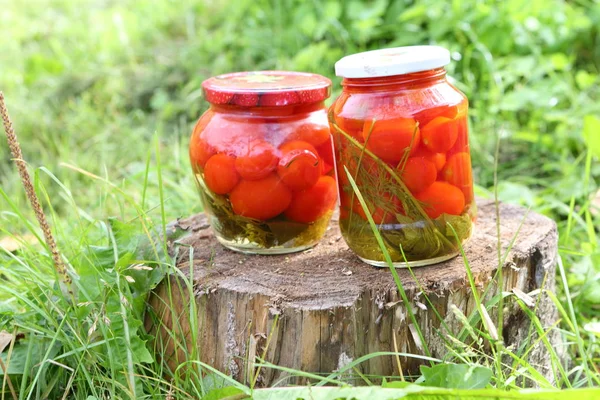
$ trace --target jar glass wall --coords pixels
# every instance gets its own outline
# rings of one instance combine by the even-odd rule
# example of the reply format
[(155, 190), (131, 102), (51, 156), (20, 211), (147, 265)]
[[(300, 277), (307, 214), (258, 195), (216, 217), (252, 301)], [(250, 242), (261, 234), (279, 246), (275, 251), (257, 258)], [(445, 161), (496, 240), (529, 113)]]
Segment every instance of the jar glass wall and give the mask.
[[(344, 238), (352, 250), (364, 261), (373, 265), (386, 266), (385, 258), (367, 218), (370, 214), (394, 263), (399, 267), (426, 265), (446, 260), (458, 254), (460, 245), (470, 237), (476, 213), (473, 192), (471, 161), (468, 140), (467, 108), (468, 104), (466, 97), (448, 82), (443, 67), (391, 76), (344, 78), (342, 93), (328, 111), (335, 145), (341, 206), (340, 215), (340, 227)], [(360, 196), (366, 205), (366, 209), (361, 205)], [(353, 187), (351, 181), (355, 182), (358, 193)]]
[(227, 90), (223, 89), (223, 78), (212, 78), (214, 86), (204, 86), (208, 100), (213, 100), (210, 108), (197, 122), (190, 141), (190, 159), (203, 204), (217, 238), (224, 246), (237, 251), (262, 254), (279, 254), (303, 250), (315, 245), (324, 234), (337, 199), (337, 189), (334, 177), (333, 150), (324, 100), (329, 94), (329, 80), (316, 75), (302, 74), (310, 83), (316, 81), (320, 86), (302, 99), (296, 93), (306, 85), (306, 81), (293, 81), (297, 73), (267, 72), (231, 74), (248, 80), (225, 84)]

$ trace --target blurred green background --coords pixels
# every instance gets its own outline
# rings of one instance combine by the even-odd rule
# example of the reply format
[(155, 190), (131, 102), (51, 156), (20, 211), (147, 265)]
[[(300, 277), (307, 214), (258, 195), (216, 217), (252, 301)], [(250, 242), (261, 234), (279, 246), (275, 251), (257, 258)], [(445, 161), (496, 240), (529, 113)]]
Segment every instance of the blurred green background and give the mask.
[[(339, 92), (339, 80), (333, 76), (333, 64), (343, 55), (375, 48), (434, 43), (450, 48), (454, 61), (447, 69), (458, 87), (468, 95), (471, 103), (471, 133), (477, 184), (489, 190), (493, 184), (494, 149), (498, 135), (501, 139), (499, 175), (501, 197), (561, 216), (572, 195), (581, 201), (591, 189), (584, 187), (585, 147), (583, 124), (585, 115), (600, 115), (600, 2), (591, 0), (426, 1), (385, 0), (371, 1), (205, 1), (15, 0), (1, 0), (0, 21), (3, 30), (0, 55), (0, 87), (5, 93), (27, 159), (34, 167), (45, 166), (73, 191), (79, 205), (96, 217), (120, 212), (86, 176), (60, 165), (64, 162), (104, 177), (128, 190), (136, 199), (142, 195), (143, 173), (155, 132), (163, 145), (162, 160), (168, 192), (167, 212), (173, 217), (189, 214), (200, 209), (189, 171), (186, 146), (191, 127), (206, 106), (199, 87), (204, 78), (224, 72), (259, 69), (283, 69), (316, 72), (334, 79), (334, 98)], [(0, 146), (0, 185), (22, 206), (24, 197), (5, 145)], [(64, 202), (56, 185), (48, 185), (50, 199), (60, 212)], [(154, 176), (147, 191), (148, 206), (157, 205)], [(600, 168), (595, 162), (591, 178), (599, 178)]]
[[(171, 219), (201, 210), (190, 171), (186, 144), (194, 122), (207, 107), (200, 90), (201, 81), (212, 75), (239, 70), (285, 69), (320, 73), (334, 79), (334, 97), (340, 92), (339, 80), (333, 76), (333, 64), (343, 55), (375, 48), (435, 43), (450, 48), (454, 62), (447, 68), (455, 84), (469, 96), (472, 151), (479, 194), (490, 195), (494, 188), (494, 153), (499, 138), (498, 192), (502, 200), (521, 203), (556, 219), (563, 235), (561, 244), (566, 254), (587, 257), (590, 265), (600, 265), (594, 226), (599, 226), (597, 207), (591, 200), (600, 177), (600, 120), (600, 4), (599, 0), (418, 1), (396, 0), (356, 1), (243, 0), (219, 1), (1, 0), (0, 89), (4, 91), (28, 162), (37, 172), (59, 217), (75, 213), (91, 218), (134, 215), (105, 189), (107, 184), (75, 170), (70, 165), (103, 178), (122, 189), (148, 209), (159, 206), (154, 135), (160, 140), (162, 170), (166, 191), (166, 214)], [(22, 189), (5, 144), (0, 147), (0, 186), (19, 210), (27, 211)], [(50, 172), (71, 191), (78, 205), (75, 211)], [(10, 224), (8, 199), (0, 199), (1, 224)], [(592, 269), (585, 267), (576, 280), (582, 282)], [(151, 170), (146, 185), (144, 172), (148, 161)]]
[[(450, 49), (453, 61), (448, 67), (450, 78), (470, 99), (470, 133), (477, 194), (492, 197), (497, 190), (500, 200), (521, 204), (556, 220), (560, 236), (559, 253), (564, 263), (570, 293), (558, 293), (561, 301), (572, 300), (578, 326), (592, 362), (598, 365), (600, 335), (590, 323), (600, 322), (600, 194), (600, 0), (413, 1), (403, 0), (350, 1), (286, 0), (136, 0), (0, 0), (0, 90), (4, 92), (27, 161), (62, 251), (73, 260), (91, 243), (105, 243), (104, 224), (96, 223), (113, 215), (127, 221), (139, 216), (137, 206), (147, 211), (149, 218), (170, 220), (201, 211), (188, 160), (188, 139), (195, 121), (208, 106), (201, 94), (200, 83), (211, 75), (242, 70), (281, 69), (320, 73), (334, 80), (333, 99), (340, 92), (340, 80), (333, 76), (333, 64), (344, 55), (377, 48), (423, 44), (439, 44)], [(34, 230), (36, 225), (4, 139), (0, 138), (0, 236)], [(27, 250), (29, 264), (44, 266), (43, 254)], [(7, 270), (21, 269), (19, 259), (6, 255)], [(24, 279), (17, 290), (26, 291), (32, 284)], [(165, 198), (161, 204), (159, 171), (162, 177)], [(7, 305), (14, 299), (10, 293), (0, 293)], [(572, 334), (564, 340), (578, 341)]]
[[(377, 48), (435, 43), (449, 48), (454, 61), (447, 67), (452, 80), (470, 99), (470, 135), (477, 194), (523, 205), (555, 219), (560, 234), (559, 248), (570, 293), (565, 290), (556, 294), (577, 319), (569, 315), (577, 329), (561, 324), (567, 343), (586, 342), (573, 352), (574, 369), (568, 368), (575, 387), (585, 384), (580, 357), (585, 353), (598, 370), (600, 363), (600, 243), (598, 239), (600, 219), (600, 0), (509, 0), (503, 1), (377, 0), (373, 1), (265, 0), (0, 0), (0, 82), (37, 189), (63, 253), (76, 271), (97, 278), (99, 287), (121, 303), (120, 291), (103, 284), (124, 272), (114, 268), (112, 241), (108, 244), (108, 216), (131, 221), (147, 212), (148, 217), (159, 223), (201, 211), (188, 160), (188, 139), (194, 123), (208, 106), (201, 95), (201, 82), (212, 75), (241, 70), (282, 69), (320, 73), (334, 80), (333, 100), (340, 92), (340, 80), (333, 76), (333, 64), (344, 55)], [(66, 362), (78, 371), (75, 386), (101, 391), (114, 386), (118, 362), (105, 363), (81, 353), (79, 340), (69, 339), (72, 330), (62, 329), (63, 308), (85, 335), (94, 313), (81, 317), (84, 309), (55, 301), (49, 258), (41, 246), (33, 245), (16, 254), (0, 251), (0, 325), (8, 321), (27, 333), (47, 332), (46, 341), (60, 331), (65, 350), (76, 354)], [(4, 138), (0, 134), (0, 240), (13, 233), (38, 231)], [(61, 386), (70, 376), (61, 368), (44, 383), (44, 374), (23, 378), (23, 383), (40, 393), (43, 387)], [(171, 383), (154, 381), (164, 373), (159, 361), (139, 370), (151, 377), (144, 382), (148, 393), (170, 390)], [(110, 248), (109, 262), (94, 264), (86, 258), (87, 251)], [(512, 376), (506, 382), (496, 381), (498, 387), (518, 385)], [(145, 336), (133, 324), (132, 337), (140, 341)], [(165, 202), (160, 201), (161, 173)]]

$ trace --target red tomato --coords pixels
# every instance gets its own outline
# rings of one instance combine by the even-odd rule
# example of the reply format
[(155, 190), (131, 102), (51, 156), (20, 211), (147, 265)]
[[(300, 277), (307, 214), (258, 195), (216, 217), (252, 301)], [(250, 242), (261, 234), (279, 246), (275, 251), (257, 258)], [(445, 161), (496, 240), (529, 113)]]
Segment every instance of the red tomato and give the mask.
[(444, 180), (451, 184), (459, 187), (472, 186), (472, 172), (470, 155), (466, 152), (459, 152), (449, 157), (445, 166), (441, 173)]
[(431, 151), (437, 153), (442, 153), (446, 152), (452, 148), (456, 141), (458, 136), (458, 124), (456, 120), (443, 117), (437, 117), (421, 128), (421, 136), (423, 144)]
[(321, 158), (321, 174), (325, 175), (330, 172), (333, 168), (335, 163), (334, 158), (333, 149), (331, 141), (327, 141), (321, 145), (316, 148)]
[(434, 153), (429, 150), (424, 146), (420, 146), (414, 153), (414, 157), (423, 157), (428, 160), (434, 163), (438, 172), (442, 170), (446, 162), (446, 154), (442, 153)]
[(398, 163), (407, 153), (412, 154), (416, 149), (420, 140), (420, 133), (417, 125), (414, 119), (410, 118), (397, 118), (385, 120), (372, 120), (366, 121), (363, 130), (363, 138), (367, 144), (367, 148), (372, 151), (375, 155), (387, 162), (394, 163)]
[[(388, 175), (386, 171), (379, 167), (379, 166), (369, 155), (364, 155), (359, 165), (356, 158), (360, 154), (359, 150), (347, 148), (347, 154), (351, 154), (353, 155), (344, 157), (345, 163), (338, 164), (338, 179), (340, 183), (340, 186), (346, 186), (351, 190), (350, 182), (348, 179), (345, 169), (347, 169), (350, 174), (356, 181), (358, 185), (362, 184), (360, 176), (363, 170), (365, 174), (372, 175), (386, 174), (386, 179)], [(360, 169), (361, 173), (357, 174)]]
[(340, 208), (339, 213), (339, 218), (340, 220), (344, 220), (349, 218), (349, 211), (348, 209), (344, 207), (345, 208)]
[(465, 199), (462, 191), (458, 188), (448, 183), (436, 181), (423, 191), (415, 195), (415, 198), (421, 202), (425, 212), (426, 212), (429, 217), (434, 219), (443, 214), (459, 215), (463, 212), (465, 205)]
[(330, 131), (329, 126), (325, 124), (326, 120), (323, 124), (309, 123), (303, 123), (298, 126), (290, 136), (288, 136), (288, 140), (301, 140), (309, 143), (316, 147), (317, 147), (329, 140), (330, 136)]
[[(396, 213), (405, 214), (400, 200), (389, 193), (384, 193), (380, 196), (389, 204), (384, 207), (376, 207), (372, 204), (367, 204), (372, 218), (376, 225), (388, 224), (396, 222)], [(355, 197), (353, 211), (359, 215), (363, 220), (368, 220), (367, 215), (356, 195)]]
[(206, 163), (204, 170), (204, 181), (209, 189), (217, 194), (224, 194), (228, 193), (236, 186), (239, 181), (240, 177), (235, 168), (235, 158), (225, 154), (219, 153), (220, 154), (213, 155)]
[(281, 155), (277, 169), (277, 172), (281, 179), (288, 187), (294, 191), (298, 191), (307, 189), (316, 183), (321, 173), (321, 167), (319, 158), (316, 148), (307, 142), (298, 140), (296, 141), (288, 142), (280, 147)]
[(236, 160), (236, 168), (241, 177), (248, 180), (256, 180), (263, 179), (276, 169), (279, 159), (276, 153), (276, 149), (270, 144), (262, 140), (258, 139), (259, 140), (254, 140), (247, 145), (247, 150), (240, 155)]
[(199, 118), (195, 125), (193, 129), (193, 134), (196, 135), (200, 135), (204, 130), (206, 127), (212, 120), (215, 114), (214, 111), (213, 111), (209, 109)]
[[(376, 206), (372, 211), (370, 209), (371, 216), (375, 224), (379, 225), (384, 224), (388, 224), (393, 223), (396, 219), (395, 215), (391, 213), (387, 212), (383, 209)], [(353, 211), (360, 216), (363, 220), (367, 221), (368, 220), (367, 216), (358, 199), (355, 199)], [(368, 208), (373, 208), (372, 206)]]
[(457, 116), (458, 112), (458, 105), (448, 106), (450, 105), (443, 105), (441, 106), (433, 107), (425, 109), (414, 114), (413, 116), (419, 123), (421, 127), (422, 127), (437, 117), (444, 117), (448, 118), (453, 119)]
[[(362, 133), (365, 122), (364, 120), (346, 118), (339, 116), (336, 117), (336, 122), (339, 128), (352, 137), (353, 137), (361, 142), (363, 141)], [(335, 128), (331, 126), (331, 132), (336, 132)]]
[(190, 160), (194, 171), (198, 171), (198, 167), (203, 167), (211, 156), (217, 152), (214, 147), (209, 145), (202, 136), (202, 133), (215, 114), (210, 110), (209, 110), (199, 118), (193, 130), (190, 143), (189, 150)]
[(191, 140), (189, 150), (190, 160), (194, 171), (197, 171), (199, 167), (204, 167), (206, 163), (216, 152), (214, 148), (208, 144), (198, 136), (194, 135)]
[(468, 205), (472, 203), (474, 199), (474, 196), (473, 185), (468, 185), (460, 188), (463, 193), (465, 197), (465, 204)]
[(430, 186), (437, 178), (437, 170), (435, 164), (424, 157), (410, 157), (407, 161), (400, 174), (402, 180), (410, 191), (413, 193), (418, 193)]
[(351, 196), (346, 192), (342, 189), (341, 185), (339, 185), (339, 191), (338, 191), (340, 198), (340, 219), (344, 219), (348, 218), (349, 214), (350, 207), (351, 201)]
[(448, 157), (453, 154), (460, 152), (469, 152), (468, 131), (468, 124), (466, 116), (462, 116), (457, 119), (458, 131), (458, 136), (456, 142), (452, 148), (448, 151), (447, 155)]
[(241, 180), (235, 188), (230, 193), (229, 198), (234, 212), (239, 215), (250, 218), (261, 220), (268, 220), (280, 214), (289, 206), (292, 199), (292, 192), (282, 183), (277, 175), (273, 173), (269, 175), (264, 179), (251, 181), (249, 180)]
[(329, 176), (321, 176), (315, 185), (306, 190), (295, 193), (290, 205), (285, 211), (285, 216), (291, 220), (302, 223), (310, 223), (316, 221), (333, 208), (337, 199), (337, 189), (335, 180)]

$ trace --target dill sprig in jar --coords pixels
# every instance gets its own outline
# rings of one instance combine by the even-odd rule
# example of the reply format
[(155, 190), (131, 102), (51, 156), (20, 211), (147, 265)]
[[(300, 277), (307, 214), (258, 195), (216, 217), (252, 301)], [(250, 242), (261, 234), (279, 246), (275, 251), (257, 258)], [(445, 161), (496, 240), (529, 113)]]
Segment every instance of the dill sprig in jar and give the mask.
[[(378, 50), (351, 55), (343, 58), (335, 64), (336, 75), (343, 77), (343, 91), (328, 111), (335, 147), (341, 207), (340, 214), (340, 227), (346, 243), (364, 261), (375, 266), (386, 266), (384, 256), (368, 221), (367, 213), (371, 216), (395, 265), (401, 267), (433, 264), (457, 256), (461, 245), (470, 237), (476, 214), (474, 198), (467, 118), (468, 102), (466, 96), (448, 82), (444, 66), (450, 63), (450, 54), (446, 49), (436, 46), (414, 46)], [(366, 210), (359, 200), (359, 194), (364, 200)], [(355, 182), (358, 192), (352, 187), (351, 180)]]

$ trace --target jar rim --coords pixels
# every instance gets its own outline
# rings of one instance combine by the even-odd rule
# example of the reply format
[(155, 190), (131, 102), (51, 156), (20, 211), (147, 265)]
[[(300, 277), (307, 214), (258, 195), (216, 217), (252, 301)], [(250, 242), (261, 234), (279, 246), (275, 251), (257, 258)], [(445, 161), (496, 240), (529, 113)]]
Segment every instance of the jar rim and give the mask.
[(370, 78), (400, 75), (430, 70), (443, 67), (449, 64), (451, 60), (449, 51), (441, 46), (424, 45), (422, 46), (410, 46), (381, 49), (358, 53), (346, 56), (335, 63), (335, 71), (336, 75), (346, 78)]
[(224, 74), (209, 78), (202, 83), (202, 88), (206, 99), (209, 103), (221, 105), (227, 104), (242, 107), (272, 107), (307, 104), (322, 102), (330, 96), (331, 90), (331, 80), (321, 75), (309, 73), (289, 71), (272, 71), (249, 71)]

